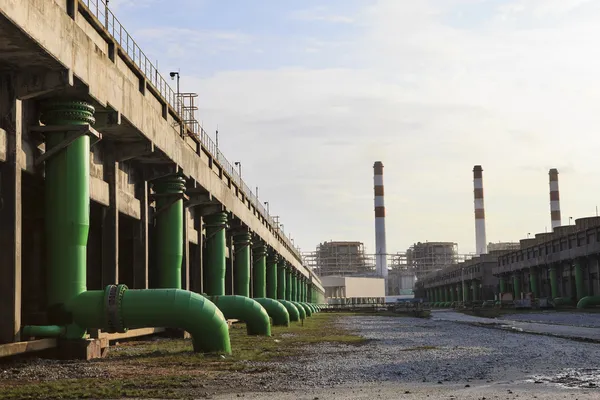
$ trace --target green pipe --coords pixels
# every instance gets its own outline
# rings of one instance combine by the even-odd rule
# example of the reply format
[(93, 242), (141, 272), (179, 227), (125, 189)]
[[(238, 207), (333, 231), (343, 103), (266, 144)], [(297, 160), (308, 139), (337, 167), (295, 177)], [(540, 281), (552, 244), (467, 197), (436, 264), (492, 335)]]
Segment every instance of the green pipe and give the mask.
[(250, 256), (251, 236), (249, 232), (238, 232), (233, 235), (233, 241), (235, 254), (234, 261), (234, 293), (237, 295), (249, 297), (250, 295)]
[(470, 297), (468, 288), (468, 284), (467, 281), (463, 281), (462, 285), (463, 293), (464, 300), (462, 301), (466, 302), (470, 301)]
[(300, 303), (296, 301), (292, 301), (291, 303), (296, 306), (297, 310), (298, 309), (300, 320), (302, 320), (306, 319), (306, 312), (304, 308)]
[(295, 270), (292, 270), (291, 274), (292, 276), (292, 291), (290, 301), (296, 301), (296, 275)]
[(577, 301), (585, 297), (586, 297), (586, 292), (584, 282), (584, 273), (585, 269), (582, 262), (581, 258), (575, 259), (575, 275), (576, 291)]
[(267, 293), (266, 297), (272, 298), (273, 299), (277, 299), (277, 263), (278, 259), (277, 254), (270, 254), (267, 258), (266, 271), (266, 277)]
[(292, 291), (292, 278), (291, 265), (289, 265), (287, 269), (285, 274), (286, 276), (286, 293), (285, 300), (291, 301)]
[(530, 283), (531, 291), (533, 295), (534, 298), (539, 298), (538, 274), (538, 270), (537, 267), (530, 267)]
[(254, 298), (254, 300), (260, 304), (267, 312), (269, 316), (273, 321), (273, 325), (278, 326), (289, 326), (290, 322), (290, 314), (284, 305), (279, 301), (273, 299), (267, 298)]
[(506, 291), (506, 281), (505, 277), (501, 275), (499, 278), (500, 289), (500, 293), (505, 293)]
[(156, 237), (157, 259), (156, 263), (158, 271), (158, 288), (170, 288), (181, 289), (181, 272), (183, 257), (183, 199), (182, 195), (185, 189), (185, 179), (180, 176), (169, 176), (156, 181), (152, 185), (156, 195)]
[(225, 282), (226, 260), (225, 254), (226, 244), (226, 234), (225, 230), (227, 219), (227, 213), (221, 212), (205, 217), (206, 233), (206, 254), (208, 262), (204, 270), (208, 278), (205, 290), (210, 300), (211, 298), (227, 319), (238, 319), (246, 322), (248, 334), (257, 334), (270, 336), (270, 321), (266, 310), (257, 302), (250, 298), (243, 296), (225, 296)]
[(302, 301), (304, 302), (308, 302), (307, 290), (307, 286), (308, 284), (303, 278), (302, 283)]
[(472, 299), (473, 301), (477, 301), (479, 300), (478, 296), (479, 290), (478, 286), (478, 282), (477, 280), (473, 280), (471, 281), (472, 287)]
[(285, 300), (286, 289), (286, 278), (285, 274), (286, 268), (286, 263), (283, 259), (278, 263), (277, 268), (278, 275), (277, 282), (277, 298)]
[(296, 302), (300, 302), (301, 301), (300, 282), (300, 278), (297, 274), (295, 277), (296, 295)]
[[(198, 294), (178, 289), (162, 289), (128, 290), (125, 285), (110, 285), (103, 291), (95, 290), (82, 293), (67, 306), (75, 323), (80, 326), (84, 326), (90, 329), (102, 329), (111, 332), (124, 332), (128, 329), (148, 327), (160, 327), (184, 329), (192, 335), (194, 351), (199, 352), (214, 352), (231, 353), (228, 327), (222, 312), (209, 300)], [(114, 298), (114, 307), (110, 308), (106, 305)]]
[(573, 302), (571, 298), (561, 297), (556, 297), (558, 298), (554, 298), (553, 301), (555, 306), (564, 306), (573, 305)]
[(267, 253), (265, 244), (263, 243), (256, 245), (253, 249), (253, 297), (258, 298), (266, 298), (266, 255)]
[(66, 333), (66, 329), (64, 326), (51, 325), (47, 326), (24, 326), (21, 332), (23, 336), (28, 337), (58, 337), (63, 335)]
[(271, 336), (271, 331), (269, 315), (260, 303), (248, 297), (235, 295), (221, 296), (209, 296), (209, 298), (223, 313), (226, 319), (238, 319), (246, 322), (247, 331), (248, 335), (258, 335)]
[(279, 300), (280, 303), (284, 305), (289, 314), (290, 321), (294, 322), (295, 321), (299, 321), (300, 319), (300, 313), (298, 309), (291, 301), (285, 300)]
[(303, 307), (307, 317), (311, 317), (312, 315), (312, 311), (308, 305), (303, 302), (298, 302), (298, 304), (302, 307)]
[(450, 296), (450, 302), (455, 302), (455, 292), (452, 286), (449, 286)]
[(227, 225), (228, 215), (224, 212), (220, 212), (203, 217), (206, 231), (206, 265), (204, 269), (204, 291), (210, 296), (220, 296), (225, 295), (226, 247), (226, 239), (225, 230)]
[(583, 297), (577, 304), (577, 308), (581, 309), (586, 308), (593, 306), (597, 306), (600, 305), (600, 296), (586, 296), (588, 297)]
[(549, 273), (550, 277), (551, 291), (551, 295), (553, 299), (558, 298), (559, 296), (558, 280), (557, 273), (557, 268), (554, 264), (550, 267), (550, 271)]
[(513, 291), (514, 299), (516, 300), (521, 298), (521, 282), (520, 275), (518, 274), (514, 274), (513, 277)]
[[(46, 192), (45, 197), (46, 215), (45, 219), (48, 265), (46, 269), (49, 322), (64, 325), (64, 338), (69, 339), (83, 338), (87, 329), (97, 328), (112, 331), (124, 331), (128, 328), (164, 326), (185, 329), (193, 335), (195, 350), (231, 353), (227, 324), (221, 312), (211, 303), (200, 296), (182, 290), (148, 290), (128, 291), (124, 285), (107, 287), (105, 291), (86, 291), (86, 257), (89, 226), (90, 186), (89, 164), (90, 144), (88, 135), (83, 135), (72, 141), (69, 145), (46, 160), (45, 165)], [(94, 124), (94, 108), (85, 102), (77, 101), (54, 100), (43, 104), (40, 120), (43, 124), (50, 126)], [(71, 134), (65, 130), (46, 134), (46, 152), (64, 142)], [(25, 331), (31, 333), (57, 333), (56, 327), (26, 327)]]

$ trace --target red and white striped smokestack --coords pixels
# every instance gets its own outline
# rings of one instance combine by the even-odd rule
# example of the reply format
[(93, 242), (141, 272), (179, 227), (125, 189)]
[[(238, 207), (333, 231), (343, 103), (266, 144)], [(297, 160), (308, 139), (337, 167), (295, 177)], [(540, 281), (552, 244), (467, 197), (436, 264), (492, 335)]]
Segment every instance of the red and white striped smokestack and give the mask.
[(550, 201), (551, 219), (552, 229), (561, 226), (561, 219), (560, 202), (558, 180), (558, 170), (554, 168), (549, 170)]
[(384, 197), (383, 174), (383, 166), (382, 162), (378, 161), (374, 163), (374, 188), (375, 222), (376, 244), (376, 271), (378, 275), (387, 278), (388, 274), (387, 265), (386, 236), (385, 227), (385, 212)]
[(475, 222), (476, 246), (476, 254), (478, 255), (487, 253), (486, 231), (485, 223), (484, 200), (483, 192), (482, 173), (483, 171), (481, 165), (476, 165), (473, 170), (474, 182), (474, 200)]

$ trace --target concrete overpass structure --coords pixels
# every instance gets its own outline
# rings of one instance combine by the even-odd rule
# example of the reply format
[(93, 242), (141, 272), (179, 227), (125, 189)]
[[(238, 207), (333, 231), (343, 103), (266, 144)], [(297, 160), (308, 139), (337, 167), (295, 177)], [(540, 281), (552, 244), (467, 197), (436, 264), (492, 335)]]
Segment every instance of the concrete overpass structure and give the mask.
[[(290, 283), (290, 275), (307, 291), (304, 298), (312, 302), (322, 302), (324, 290), (317, 276), (302, 264), (301, 256), (252, 192), (195, 119), (194, 108), (187, 102), (191, 97), (174, 92), (102, 0), (0, 0), (0, 316), (0, 344), (20, 342), (22, 325), (47, 323), (45, 250), (48, 238), (44, 229), (45, 163), (83, 135), (90, 137), (89, 187), (90, 209), (87, 248), (87, 288), (101, 290), (107, 285), (126, 284), (129, 288), (145, 289), (154, 287), (160, 273), (153, 247), (156, 240), (157, 203), (161, 198), (153, 183), (168, 177), (183, 177), (184, 187), (173, 200), (184, 200), (183, 236), (182, 289), (204, 293), (209, 266), (206, 262), (207, 217), (226, 214), (227, 218), (227, 268), (225, 294), (236, 294), (235, 235), (250, 234), (253, 248), (265, 246), (267, 253), (266, 287), (278, 281)], [(39, 113), (48, 101), (56, 98), (77, 100), (93, 106), (95, 123), (75, 126), (42, 126)], [(47, 152), (47, 136), (58, 130), (65, 131), (65, 140)], [(256, 278), (251, 279), (251, 292), (256, 296)], [(269, 297), (287, 298), (285, 290), (278, 295), (271, 293)]]

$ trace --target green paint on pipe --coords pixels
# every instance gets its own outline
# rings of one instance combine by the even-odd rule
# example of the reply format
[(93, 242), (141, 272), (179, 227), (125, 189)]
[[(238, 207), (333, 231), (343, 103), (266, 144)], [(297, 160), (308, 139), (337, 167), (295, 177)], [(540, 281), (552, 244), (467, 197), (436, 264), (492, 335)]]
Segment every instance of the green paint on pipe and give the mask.
[(575, 259), (575, 277), (576, 291), (577, 301), (585, 297), (586, 297), (586, 293), (584, 281), (584, 267), (581, 259)]
[(44, 337), (58, 337), (63, 335), (67, 332), (65, 326), (50, 325), (46, 326), (24, 326), (22, 329), (21, 334), (26, 337), (35, 337), (39, 338)]
[(554, 305), (557, 306), (573, 305), (573, 300), (570, 298), (562, 297), (558, 297), (553, 299)]
[(285, 274), (286, 268), (285, 261), (281, 260), (280, 261), (277, 266), (278, 277), (277, 280), (277, 298), (280, 299), (285, 300), (286, 290), (286, 278)]
[(250, 295), (250, 254), (251, 236), (249, 232), (239, 232), (233, 235), (234, 253), (234, 293), (237, 295), (249, 297)]
[[(45, 219), (48, 263), (47, 270), (48, 287), (47, 291), (50, 321), (65, 324), (64, 338), (69, 339), (83, 338), (87, 329), (103, 329), (109, 331), (124, 331), (128, 328), (163, 327), (184, 328), (193, 334), (195, 350), (231, 353), (227, 324), (222, 314), (214, 305), (200, 296), (181, 290), (169, 290), (170, 296), (183, 301), (166, 301), (165, 290), (148, 290), (128, 291), (124, 285), (107, 287), (106, 291), (86, 291), (86, 257), (89, 226), (89, 163), (89, 137), (84, 134), (45, 162), (46, 190), (46, 215)], [(94, 124), (94, 108), (85, 102), (77, 101), (53, 100), (42, 105), (41, 123), (49, 126)], [(46, 151), (49, 151), (67, 138), (68, 133), (58, 131), (46, 135)], [(27, 327), (26, 331), (56, 333), (55, 326), (41, 327)]]
[(298, 302), (304, 309), (307, 317), (311, 317), (312, 315), (312, 311), (308, 305), (303, 302)]
[(206, 264), (203, 269), (204, 273), (204, 291), (210, 296), (220, 296), (225, 295), (225, 286), (226, 256), (225, 252), (226, 248), (226, 237), (225, 232), (228, 218), (227, 213), (223, 212), (219, 212), (211, 215), (205, 216), (204, 221), (206, 232)]
[(468, 285), (467, 281), (463, 281), (462, 285), (463, 297), (464, 297), (463, 301), (466, 302), (470, 301), (469, 291), (468, 289)]
[(254, 298), (254, 300), (260, 304), (267, 311), (268, 315), (272, 318), (274, 326), (289, 326), (290, 322), (290, 315), (288, 311), (284, 305), (279, 301), (273, 299), (267, 298)]
[(129, 290), (123, 285), (118, 285), (116, 292), (115, 315), (111, 322), (108, 318), (110, 314), (106, 307), (108, 301), (110, 288), (115, 286), (111, 285), (104, 291), (88, 291), (81, 294), (69, 304), (68, 308), (76, 324), (92, 329), (100, 329), (121, 332), (126, 331), (125, 327), (132, 329), (148, 327), (159, 327), (183, 329), (191, 334), (195, 352), (213, 352), (231, 354), (228, 326), (222, 312), (209, 300), (198, 294), (178, 289), (163, 289)]
[(248, 297), (232, 295), (234, 296), (209, 296), (209, 298), (222, 312), (226, 319), (238, 319), (246, 322), (247, 331), (248, 335), (256, 335), (271, 336), (271, 331), (269, 315), (260, 303)]
[(298, 309), (300, 320), (302, 320), (306, 319), (306, 312), (304, 308), (301, 304), (295, 301), (290, 302)]
[(479, 291), (479, 284), (477, 280), (473, 280), (471, 281), (472, 289), (472, 300), (474, 301), (478, 301), (479, 299), (479, 295), (478, 297)]
[(450, 296), (449, 295), (450, 299), (450, 302), (454, 302), (455, 300), (455, 293), (452, 287), (453, 286), (449, 286)]
[(559, 296), (558, 280), (557, 273), (557, 267), (555, 266), (551, 266), (549, 272), (551, 288), (551, 295), (553, 299), (558, 298)]
[(253, 294), (255, 298), (266, 298), (266, 255), (267, 253), (265, 243), (257, 245), (253, 248)]
[(286, 277), (286, 295), (285, 300), (291, 301), (292, 291), (292, 277), (291, 266), (288, 266), (285, 273)]
[(587, 308), (600, 305), (600, 296), (586, 296), (588, 297), (583, 297), (577, 304), (577, 308), (580, 309)]
[(284, 300), (279, 300), (280, 303), (284, 305), (288, 312), (289, 313), (290, 321), (294, 322), (300, 320), (300, 313), (297, 307), (290, 301)]
[(513, 293), (514, 299), (520, 299), (521, 297), (521, 282), (520, 275), (516, 274), (514, 275), (513, 276)]
[(289, 301), (295, 302), (297, 297), (296, 296), (296, 280), (295, 271), (292, 271), (291, 274), (292, 285), (291, 288), (291, 300)]
[(537, 267), (530, 267), (529, 271), (530, 275), (529, 280), (530, 278), (530, 285), (531, 291), (534, 297), (535, 298), (539, 298), (539, 291), (538, 280), (539, 280)]
[(153, 187), (156, 194), (156, 239), (157, 259), (156, 263), (158, 272), (158, 288), (168, 288), (181, 289), (181, 273), (183, 257), (183, 200), (182, 195), (185, 189), (185, 179), (180, 176), (169, 176), (153, 182)]
[(296, 296), (295, 300), (296, 302), (300, 302), (301, 301), (300, 288), (300, 278), (296, 275), (293, 277), (295, 278), (294, 282), (296, 291)]
[(274, 299), (277, 299), (277, 263), (278, 259), (276, 254), (269, 254), (267, 258), (266, 267), (266, 278), (267, 292), (266, 297)]
[(499, 279), (500, 289), (500, 293), (506, 293), (506, 279), (504, 276), (500, 276)]

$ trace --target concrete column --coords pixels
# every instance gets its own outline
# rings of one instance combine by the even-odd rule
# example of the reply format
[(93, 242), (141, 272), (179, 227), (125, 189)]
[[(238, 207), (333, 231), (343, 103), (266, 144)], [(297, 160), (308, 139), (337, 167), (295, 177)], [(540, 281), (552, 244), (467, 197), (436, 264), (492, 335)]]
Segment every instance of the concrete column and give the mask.
[(108, 141), (104, 145), (104, 181), (108, 182), (109, 192), (109, 206), (103, 210), (102, 239), (102, 288), (110, 284), (118, 284), (119, 272), (119, 219), (118, 202), (119, 198), (118, 194), (119, 186), (119, 164), (116, 160), (116, 150), (114, 144)]
[(133, 237), (134, 243), (133, 270), (133, 289), (148, 289), (148, 283), (149, 243), (148, 239), (149, 225), (149, 207), (148, 184), (144, 179), (137, 186), (137, 196), (140, 202), (140, 212), (141, 216), (140, 220), (135, 227)]
[(15, 99), (11, 80), (5, 76), (0, 76), (0, 116), (9, 116), (5, 119), (0, 118), (0, 139), (5, 136), (7, 153), (5, 163), (0, 162), (0, 309), (0, 314), (2, 318), (0, 325), (0, 343), (9, 343), (21, 340), (19, 334), (21, 323), (21, 275), (22, 247), (21, 243), (22, 231), (21, 183), (22, 165), (20, 155), (21, 151), (24, 115), (21, 101)]

